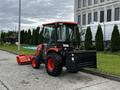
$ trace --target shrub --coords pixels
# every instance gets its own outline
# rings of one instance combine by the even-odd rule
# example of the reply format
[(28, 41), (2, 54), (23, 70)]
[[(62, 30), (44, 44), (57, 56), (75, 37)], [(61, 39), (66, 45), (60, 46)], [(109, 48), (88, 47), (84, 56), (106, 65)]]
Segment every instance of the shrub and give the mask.
[(79, 29), (77, 26), (76, 31), (76, 42), (78, 47), (78, 49), (81, 44), (81, 41)]
[(115, 25), (112, 33), (111, 42), (111, 51), (114, 52), (118, 51), (120, 47), (120, 37), (118, 27), (119, 26)]
[(87, 27), (87, 29), (85, 37), (85, 49), (88, 50), (92, 49), (92, 35), (91, 28), (89, 27)]
[(103, 38), (103, 34), (102, 30), (101, 25), (99, 25), (97, 31), (95, 38), (95, 43), (97, 51), (103, 51), (104, 49), (104, 43)]

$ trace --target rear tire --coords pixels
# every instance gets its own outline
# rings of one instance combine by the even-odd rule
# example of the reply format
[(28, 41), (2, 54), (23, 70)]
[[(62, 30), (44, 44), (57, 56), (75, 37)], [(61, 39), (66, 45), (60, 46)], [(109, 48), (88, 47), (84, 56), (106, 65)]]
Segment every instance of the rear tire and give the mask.
[(46, 70), (49, 75), (54, 76), (59, 76), (61, 74), (62, 68), (62, 59), (60, 55), (55, 53), (49, 53), (48, 56), (46, 64)]
[(32, 62), (31, 60), (32, 66), (34, 69), (39, 69), (40, 65), (40, 62), (38, 57), (36, 55), (34, 58), (33, 56)]

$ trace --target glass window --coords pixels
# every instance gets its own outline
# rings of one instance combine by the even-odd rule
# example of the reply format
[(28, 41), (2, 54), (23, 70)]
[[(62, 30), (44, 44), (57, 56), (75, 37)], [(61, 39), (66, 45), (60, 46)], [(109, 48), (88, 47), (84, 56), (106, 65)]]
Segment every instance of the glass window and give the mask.
[(92, 0), (88, 0), (88, 6), (92, 5)]
[(118, 7), (119, 8), (115, 8), (115, 21), (118, 21), (120, 18), (120, 8)]
[(44, 40), (44, 42), (47, 43), (52, 43), (50, 42), (55, 41), (55, 35), (56, 37), (55, 32), (55, 27), (53, 26), (46, 26), (45, 25), (43, 34)]
[(78, 23), (81, 24), (81, 15), (78, 15)]
[(86, 14), (83, 14), (82, 24), (85, 25), (86, 25)]
[(78, 0), (78, 8), (81, 8), (81, 0)]
[(86, 0), (83, 0), (83, 7), (86, 7)]
[(104, 11), (100, 11), (100, 22), (104, 22)]
[(88, 13), (88, 24), (90, 24), (92, 19), (92, 17), (91, 13)]
[(112, 16), (111, 9), (108, 9), (107, 12), (107, 22), (111, 21)]
[(98, 0), (94, 0), (94, 4), (97, 4), (98, 2)]
[(61, 41), (63, 42), (66, 41), (64, 42), (71, 41), (69, 42), (75, 41), (75, 36), (76, 28), (79, 26), (77, 25), (62, 25), (58, 27), (57, 30), (57, 34), (58, 36), (57, 41)]
[(98, 20), (98, 12), (94, 12), (94, 21), (97, 22)]

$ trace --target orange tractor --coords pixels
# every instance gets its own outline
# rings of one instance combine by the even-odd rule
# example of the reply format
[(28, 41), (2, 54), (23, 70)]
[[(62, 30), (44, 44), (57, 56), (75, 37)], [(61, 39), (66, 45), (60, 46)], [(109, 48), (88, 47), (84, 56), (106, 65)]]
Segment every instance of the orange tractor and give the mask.
[(43, 39), (43, 43), (39, 45), (38, 46), (35, 55), (19, 55), (17, 56), (17, 60), (18, 64), (23, 64), (27, 62), (31, 62), (33, 68), (35, 69), (39, 69), (40, 65), (41, 64), (45, 64), (46, 70), (49, 75), (54, 76), (59, 76), (61, 73), (63, 67), (67, 67), (65, 68), (69, 71), (68, 72), (74, 73), (78, 72), (81, 68), (89, 67), (90, 68), (95, 68), (97, 67), (96, 62), (96, 51), (90, 50), (89, 51), (83, 50), (78, 49), (77, 40), (76, 41), (77, 30), (79, 30), (78, 25), (77, 23), (71, 22), (53, 22), (55, 23), (44, 24), (42, 29), (41, 31)]

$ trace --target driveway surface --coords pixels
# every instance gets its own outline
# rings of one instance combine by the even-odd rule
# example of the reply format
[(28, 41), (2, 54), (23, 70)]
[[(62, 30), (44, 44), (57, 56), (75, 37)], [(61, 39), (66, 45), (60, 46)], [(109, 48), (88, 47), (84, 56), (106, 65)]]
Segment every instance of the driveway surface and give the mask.
[(118, 82), (110, 80), (100, 77), (89, 74), (88, 74), (81, 72), (80, 72), (76, 74), (71, 74), (64, 70), (63, 71), (61, 75), (62, 76), (56, 77), (52, 77), (47, 74), (44, 65), (41, 65), (40, 69), (37, 70), (33, 69), (32, 69), (31, 65), (22, 65), (24, 66), (17, 65), (16, 60), (16, 55), (11, 54), (7, 52), (1, 51), (0, 52), (0, 90), (120, 90), (120, 82)]

